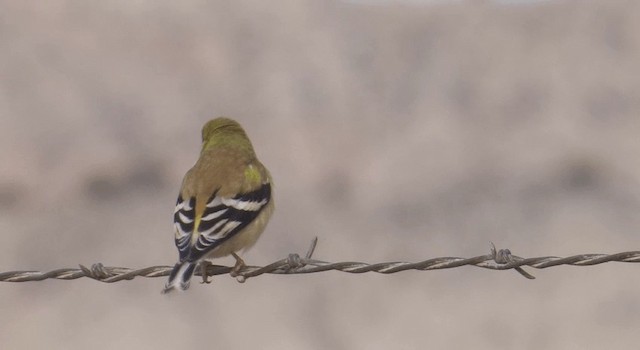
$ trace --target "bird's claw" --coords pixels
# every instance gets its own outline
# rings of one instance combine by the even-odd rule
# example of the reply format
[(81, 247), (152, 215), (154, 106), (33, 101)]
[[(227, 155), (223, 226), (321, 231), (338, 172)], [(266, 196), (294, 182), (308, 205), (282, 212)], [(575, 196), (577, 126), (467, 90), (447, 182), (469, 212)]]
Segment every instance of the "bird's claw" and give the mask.
[(230, 276), (235, 278), (236, 277), (240, 276), (240, 272), (246, 265), (245, 263), (236, 253), (232, 253), (233, 257), (237, 260), (234, 266), (231, 270), (230, 272)]
[(200, 264), (200, 266), (202, 278), (201, 284), (209, 284), (212, 282), (211, 281), (207, 272), (207, 268), (212, 265), (212, 263), (206, 260), (203, 260)]

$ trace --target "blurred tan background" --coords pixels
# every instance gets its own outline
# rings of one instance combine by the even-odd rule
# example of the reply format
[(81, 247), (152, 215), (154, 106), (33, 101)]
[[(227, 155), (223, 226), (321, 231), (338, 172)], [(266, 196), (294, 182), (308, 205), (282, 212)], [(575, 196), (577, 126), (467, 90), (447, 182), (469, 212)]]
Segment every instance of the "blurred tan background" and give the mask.
[[(234, 117), (245, 126), (261, 158), (275, 177), (277, 212), (260, 242), (244, 256), (250, 265), (264, 265), (294, 252), (304, 253), (313, 235), (320, 239), (315, 258), (330, 261), (415, 261), (442, 256), (469, 257), (488, 253), (490, 241), (523, 257), (640, 251), (640, 1), (547, 1), (515, 5), (502, 2), (287, 1), (276, 3), (258, 0), (232, 2), (215, 1), (3, 2), (0, 20), (0, 271), (47, 270), (101, 262), (109, 266), (141, 267), (173, 264), (177, 256), (172, 237), (172, 212), (182, 175), (197, 160), (201, 124), (219, 114)], [(445, 271), (354, 275), (333, 272), (300, 276), (262, 276), (240, 284), (228, 276), (218, 276), (210, 286), (194, 283), (188, 292), (168, 297), (160, 294), (164, 277), (105, 284), (90, 280), (0, 283), (0, 341), (3, 349), (193, 349), (198, 348), (253, 349), (636, 349), (640, 335), (640, 274), (637, 265), (611, 263), (592, 267), (561, 267), (533, 272), (538, 278), (530, 282), (512, 271), (498, 272), (469, 267)], [(216, 263), (230, 265), (233, 259), (220, 259)]]

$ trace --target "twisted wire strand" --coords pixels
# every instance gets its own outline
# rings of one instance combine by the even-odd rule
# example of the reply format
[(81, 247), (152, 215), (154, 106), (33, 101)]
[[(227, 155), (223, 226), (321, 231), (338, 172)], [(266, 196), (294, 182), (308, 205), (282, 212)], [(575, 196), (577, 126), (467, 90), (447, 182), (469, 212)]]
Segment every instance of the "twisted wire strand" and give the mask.
[[(371, 272), (390, 274), (409, 270), (428, 271), (470, 266), (493, 270), (515, 270), (525, 277), (531, 279), (535, 278), (523, 269), (523, 267), (542, 269), (563, 265), (578, 266), (590, 266), (610, 262), (640, 263), (640, 251), (631, 251), (612, 254), (583, 254), (566, 257), (548, 256), (544, 257), (522, 258), (514, 255), (507, 249), (498, 250), (491, 244), (491, 253), (470, 258), (450, 257), (439, 257), (413, 263), (407, 262), (385, 262), (372, 264), (360, 262), (342, 262), (332, 263), (311, 258), (318, 241), (315, 237), (306, 255), (302, 257), (297, 254), (291, 254), (286, 258), (262, 267), (254, 266), (245, 266), (234, 274), (241, 283), (248, 278), (266, 274), (304, 274), (328, 271), (338, 271), (357, 274)], [(48, 279), (71, 280), (86, 277), (106, 283), (111, 283), (141, 277), (151, 278), (169, 276), (173, 266), (155, 266), (138, 269), (105, 266), (98, 262), (89, 268), (82, 265), (77, 268), (63, 268), (46, 272), (34, 271), (13, 271), (0, 273), (0, 282), (16, 282), (39, 281)], [(231, 274), (233, 267), (212, 265), (200, 265), (194, 274), (202, 276), (203, 267), (207, 276)]]

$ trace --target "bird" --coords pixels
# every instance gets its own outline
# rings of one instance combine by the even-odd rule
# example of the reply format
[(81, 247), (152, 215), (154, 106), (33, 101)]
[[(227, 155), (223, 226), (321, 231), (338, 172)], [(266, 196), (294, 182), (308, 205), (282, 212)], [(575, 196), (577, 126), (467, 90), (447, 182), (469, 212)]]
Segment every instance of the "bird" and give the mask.
[(164, 294), (176, 290), (185, 290), (189, 288), (190, 282), (197, 265), (201, 264), (203, 283), (210, 283), (206, 274), (206, 266), (210, 264), (209, 259), (231, 255), (237, 260), (231, 272), (233, 277), (246, 265), (236, 252), (246, 250), (254, 245), (264, 230), (274, 210), (273, 185), (269, 171), (257, 158), (252, 144), (245, 131), (237, 121), (224, 117), (218, 117), (207, 122), (202, 129), (202, 144), (199, 158), (193, 167), (185, 174), (174, 211), (174, 222), (175, 242), (179, 255), (178, 261), (173, 268), (162, 292)]

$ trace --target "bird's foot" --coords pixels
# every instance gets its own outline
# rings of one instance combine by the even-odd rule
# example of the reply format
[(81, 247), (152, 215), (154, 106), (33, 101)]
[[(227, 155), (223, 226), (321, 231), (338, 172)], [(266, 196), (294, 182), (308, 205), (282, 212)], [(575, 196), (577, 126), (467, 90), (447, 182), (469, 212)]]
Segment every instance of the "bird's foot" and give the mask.
[(230, 276), (233, 277), (238, 277), (240, 272), (246, 265), (244, 261), (235, 253), (232, 253), (232, 255), (236, 260), (236, 262), (234, 266), (230, 272)]
[(207, 268), (213, 264), (211, 262), (203, 259), (200, 263), (200, 267), (202, 278), (202, 280), (201, 284), (209, 284), (211, 283), (211, 279), (210, 281), (207, 271)]

